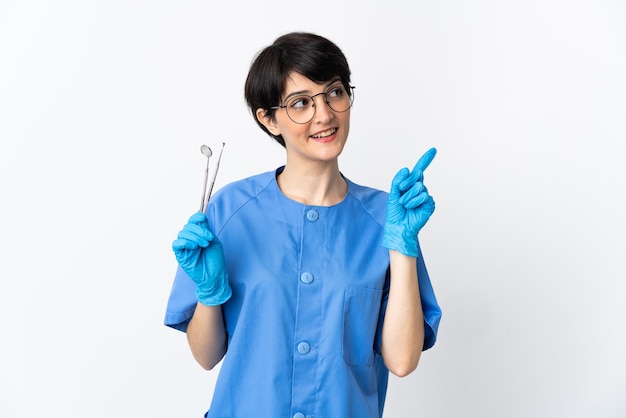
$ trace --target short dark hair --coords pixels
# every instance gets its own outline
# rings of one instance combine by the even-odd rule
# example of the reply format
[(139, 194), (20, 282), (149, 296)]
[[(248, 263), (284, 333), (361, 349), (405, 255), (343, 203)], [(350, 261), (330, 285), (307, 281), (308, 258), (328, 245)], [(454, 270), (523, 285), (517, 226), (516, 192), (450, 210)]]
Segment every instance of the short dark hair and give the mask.
[(293, 32), (281, 36), (275, 40), (273, 44), (263, 49), (257, 54), (252, 63), (245, 84), (245, 98), (249, 108), (258, 125), (269, 135), (284, 147), (285, 143), (281, 135), (274, 136), (256, 117), (256, 109), (264, 109), (273, 120), (276, 110), (270, 108), (280, 104), (281, 97), (285, 90), (287, 78), (292, 72), (298, 73), (316, 82), (321, 83), (329, 81), (335, 77), (339, 77), (349, 93), (350, 79), (351, 74), (347, 60), (340, 48), (329, 40), (316, 34), (301, 32)]

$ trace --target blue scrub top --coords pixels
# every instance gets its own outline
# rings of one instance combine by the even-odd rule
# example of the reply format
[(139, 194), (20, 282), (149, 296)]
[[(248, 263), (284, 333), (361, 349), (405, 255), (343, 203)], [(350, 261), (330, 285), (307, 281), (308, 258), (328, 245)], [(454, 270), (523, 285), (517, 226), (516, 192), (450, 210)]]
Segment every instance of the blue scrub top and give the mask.
[[(340, 204), (328, 207), (303, 205), (284, 196), (277, 185), (276, 175), (282, 168), (227, 185), (213, 196), (207, 214), (211, 230), (217, 235), (223, 244), (232, 296), (222, 307), (228, 338), (228, 350), (223, 360), (208, 418), (252, 417), (319, 418), (338, 417), (381, 418), (387, 389), (388, 373), (380, 353), (381, 332), (389, 288), (389, 251), (381, 246), (388, 193), (354, 184), (348, 180), (348, 194)], [(167, 325), (185, 332), (196, 305), (195, 283), (178, 267), (164, 320)], [(436, 300), (422, 256), (417, 259), (418, 278), (425, 321), (425, 350), (435, 343), (441, 311)]]

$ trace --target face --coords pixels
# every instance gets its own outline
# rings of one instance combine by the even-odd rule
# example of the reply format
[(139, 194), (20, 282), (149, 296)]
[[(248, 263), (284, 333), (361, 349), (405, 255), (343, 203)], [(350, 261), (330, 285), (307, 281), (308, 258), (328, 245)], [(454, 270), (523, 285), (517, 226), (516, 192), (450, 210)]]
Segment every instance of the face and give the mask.
[(288, 79), (280, 105), (288, 104), (294, 96), (304, 95), (314, 96), (315, 114), (309, 122), (303, 124), (299, 124), (290, 119), (285, 108), (277, 109), (273, 120), (266, 115), (263, 109), (257, 110), (257, 116), (273, 135), (283, 135), (289, 163), (314, 163), (335, 162), (342, 151), (348, 137), (350, 117), (350, 110), (343, 112), (335, 112), (326, 104), (324, 94), (319, 94), (327, 91), (330, 86), (341, 85), (339, 78), (319, 84), (298, 73), (292, 73)]

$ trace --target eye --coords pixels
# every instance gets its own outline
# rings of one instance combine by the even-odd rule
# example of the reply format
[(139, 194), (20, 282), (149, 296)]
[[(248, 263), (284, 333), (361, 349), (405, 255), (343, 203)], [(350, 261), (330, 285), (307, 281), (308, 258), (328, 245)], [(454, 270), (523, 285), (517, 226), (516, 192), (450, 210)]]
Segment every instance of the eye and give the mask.
[(328, 89), (327, 96), (330, 98), (338, 98), (342, 97), (345, 93), (345, 89), (344, 89), (343, 85), (336, 85), (338, 86), (333, 86)]
[(288, 103), (289, 108), (295, 109), (297, 110), (306, 108), (311, 105), (310, 104), (311, 100), (310, 97), (304, 96), (301, 96), (291, 99)]

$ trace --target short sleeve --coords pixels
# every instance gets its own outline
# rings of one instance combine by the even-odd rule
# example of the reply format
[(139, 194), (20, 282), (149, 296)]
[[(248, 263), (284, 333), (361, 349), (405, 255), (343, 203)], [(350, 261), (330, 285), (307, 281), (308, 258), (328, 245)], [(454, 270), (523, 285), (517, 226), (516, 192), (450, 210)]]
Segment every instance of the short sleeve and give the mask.
[(425, 324), (424, 335), (424, 343), (423, 350), (427, 350), (435, 344), (442, 312), (436, 298), (425, 264), (422, 251), (418, 248), (420, 256), (416, 259), (417, 265), (418, 281)]
[(195, 293), (196, 286), (192, 279), (178, 266), (173, 284), (168, 301), (166, 311), (164, 322), (165, 325), (181, 331), (186, 332), (188, 324), (191, 319), (196, 308), (197, 300)]

